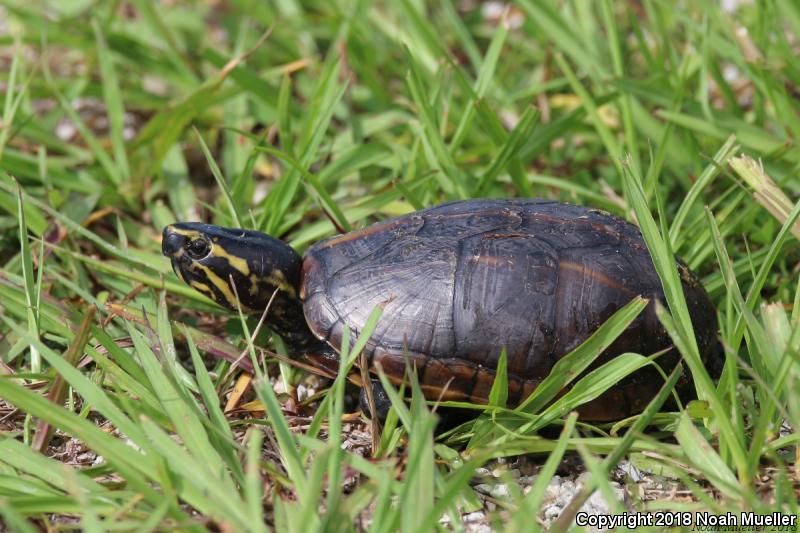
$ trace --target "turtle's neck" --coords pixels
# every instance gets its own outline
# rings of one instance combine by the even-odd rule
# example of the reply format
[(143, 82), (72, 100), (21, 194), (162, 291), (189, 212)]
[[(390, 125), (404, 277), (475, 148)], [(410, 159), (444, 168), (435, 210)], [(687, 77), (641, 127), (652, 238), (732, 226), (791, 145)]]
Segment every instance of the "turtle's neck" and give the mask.
[(291, 352), (298, 354), (305, 354), (315, 352), (319, 352), (321, 348), (328, 348), (326, 344), (315, 337), (310, 330), (307, 324), (303, 310), (303, 306), (301, 301), (280, 291), (275, 297), (270, 307), (265, 323), (278, 334), (289, 347)]

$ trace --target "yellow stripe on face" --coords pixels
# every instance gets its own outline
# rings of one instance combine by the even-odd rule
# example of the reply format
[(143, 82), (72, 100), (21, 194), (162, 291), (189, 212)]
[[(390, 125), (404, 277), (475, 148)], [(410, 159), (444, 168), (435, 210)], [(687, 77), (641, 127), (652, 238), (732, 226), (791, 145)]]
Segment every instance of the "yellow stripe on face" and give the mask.
[[(236, 296), (233, 292), (227, 280), (225, 280), (220, 277), (212, 270), (206, 266), (199, 263), (194, 263), (195, 268), (198, 268), (206, 274), (206, 279), (212, 283), (222, 294), (228, 302), (228, 303), (232, 308), (236, 309)], [(242, 310), (248, 310), (250, 309), (239, 300), (239, 304), (242, 306)]]
[[(291, 286), (286, 280), (285, 276), (281, 270), (274, 269), (268, 277), (265, 277), (263, 281), (270, 285), (279, 289), (294, 298), (296, 296), (294, 287)], [(249, 276), (250, 287), (249, 291), (251, 296), (255, 296), (259, 290), (258, 279), (255, 274)]]
[(250, 269), (246, 259), (232, 255), (225, 250), (217, 241), (212, 244), (211, 255), (218, 257), (225, 258), (231, 267), (242, 274), (245, 278), (250, 275)]
[(171, 226), (169, 229), (170, 232), (186, 237), (189, 239), (193, 239), (197, 238), (201, 236), (200, 232), (193, 230), (189, 230), (178, 228)]
[(276, 287), (290, 295), (292, 297), (296, 296), (294, 287), (291, 286), (287, 281), (285, 276), (283, 272), (277, 269), (273, 269), (270, 276), (265, 279), (270, 284)]
[(184, 283), (189, 284), (190, 284), (190, 280), (187, 279), (184, 273), (183, 269), (178, 266), (177, 267), (173, 266), (173, 270)]
[(214, 294), (211, 288), (207, 284), (194, 280), (190, 281), (190, 286), (196, 290), (214, 299)]
[(249, 278), (250, 285), (249, 290), (249, 292), (251, 296), (255, 296), (258, 292), (259, 288), (258, 285), (258, 281), (255, 275), (250, 275)]
[[(208, 267), (199, 263), (193, 263), (193, 266), (202, 270), (206, 275), (206, 279), (219, 289), (231, 307), (235, 309), (237, 300), (236, 296), (233, 292), (227, 280), (225, 280), (219, 276)], [(247, 306), (239, 300), (239, 302), (243, 311), (252, 312), (256, 312)]]

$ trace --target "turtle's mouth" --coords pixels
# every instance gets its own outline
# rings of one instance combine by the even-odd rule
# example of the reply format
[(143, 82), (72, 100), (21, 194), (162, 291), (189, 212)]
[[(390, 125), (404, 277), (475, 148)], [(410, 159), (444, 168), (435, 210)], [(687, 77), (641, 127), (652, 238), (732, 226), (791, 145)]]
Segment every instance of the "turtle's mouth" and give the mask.
[(182, 266), (180, 265), (181, 261), (179, 257), (171, 257), (171, 265), (174, 272), (178, 277), (180, 279), (185, 283), (189, 283), (184, 275)]
[(191, 260), (186, 253), (185, 248), (190, 239), (187, 235), (175, 230), (172, 226), (166, 226), (163, 231), (162, 236), (162, 254), (170, 259), (172, 268), (176, 275), (185, 283), (190, 284), (190, 276), (188, 276), (186, 271), (190, 266)]
[(212, 287), (219, 287), (214, 282), (209, 280), (202, 266), (198, 267), (198, 263), (190, 258), (188, 254), (184, 253), (179, 253), (171, 258), (171, 265), (173, 270), (179, 279), (189, 286), (211, 299), (224, 306), (230, 307), (227, 298)]

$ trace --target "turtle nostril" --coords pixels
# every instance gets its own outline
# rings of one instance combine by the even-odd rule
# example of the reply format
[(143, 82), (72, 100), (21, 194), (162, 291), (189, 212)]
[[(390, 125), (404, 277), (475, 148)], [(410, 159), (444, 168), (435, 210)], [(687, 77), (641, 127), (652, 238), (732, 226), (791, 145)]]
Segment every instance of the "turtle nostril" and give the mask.
[(170, 257), (174, 256), (183, 246), (187, 239), (186, 237), (173, 231), (171, 227), (168, 226), (164, 228), (162, 236), (162, 251), (163, 255)]

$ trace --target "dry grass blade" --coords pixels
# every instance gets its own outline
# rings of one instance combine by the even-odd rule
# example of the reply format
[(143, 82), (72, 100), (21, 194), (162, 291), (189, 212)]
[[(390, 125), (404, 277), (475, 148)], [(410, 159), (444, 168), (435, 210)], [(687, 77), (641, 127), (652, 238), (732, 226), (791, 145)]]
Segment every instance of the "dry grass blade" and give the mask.
[[(74, 366), (77, 362), (88, 340), (93, 320), (96, 312), (96, 308), (92, 306), (87, 309), (78, 331), (69, 346), (64, 358), (67, 363)], [(40, 452), (46, 449), (52, 436), (53, 428), (49, 423), (40, 420), (37, 425), (36, 432), (32, 444), (32, 448)], [(61, 405), (66, 397), (67, 385), (63, 376), (58, 374), (54, 379), (50, 390), (46, 397), (53, 403), (57, 405)]]
[[(753, 190), (754, 198), (780, 222), (785, 223), (789, 216), (794, 204), (777, 184), (765, 172), (762, 163), (748, 156), (732, 157), (729, 163), (731, 167)], [(791, 230), (795, 238), (800, 240), (800, 221), (796, 221)]]

